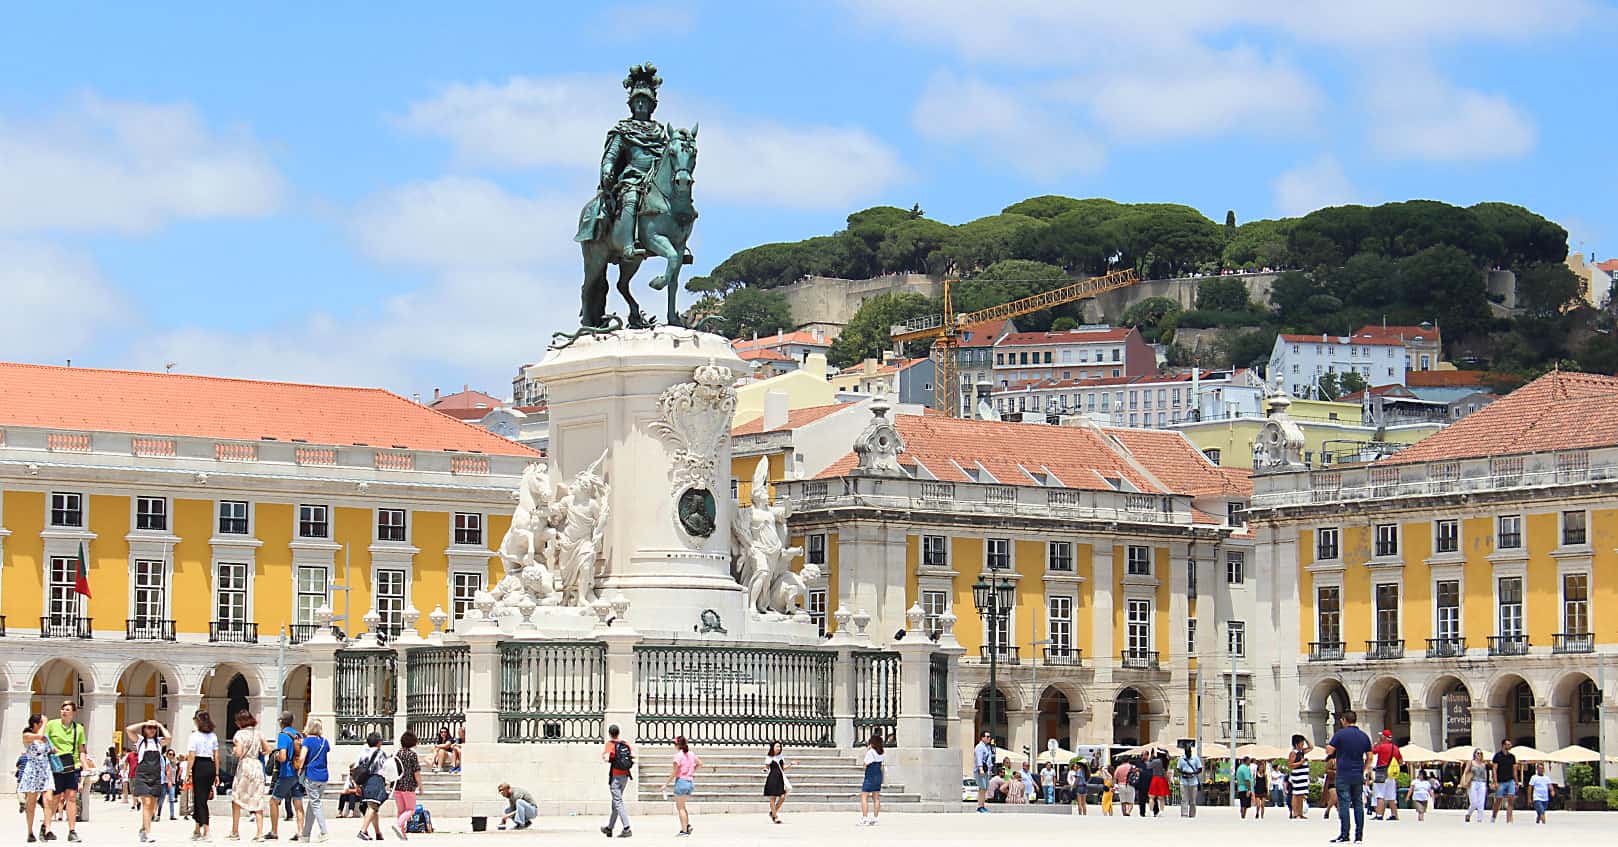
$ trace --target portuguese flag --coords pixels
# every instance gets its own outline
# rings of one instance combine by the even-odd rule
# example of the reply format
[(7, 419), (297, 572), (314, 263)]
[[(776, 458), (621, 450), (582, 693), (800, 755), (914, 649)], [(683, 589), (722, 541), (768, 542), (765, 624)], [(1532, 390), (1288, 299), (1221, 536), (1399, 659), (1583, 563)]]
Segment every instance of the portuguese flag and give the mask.
[(88, 575), (87, 562), (84, 545), (81, 540), (78, 552), (74, 588), (75, 593), (87, 597), (91, 597)]

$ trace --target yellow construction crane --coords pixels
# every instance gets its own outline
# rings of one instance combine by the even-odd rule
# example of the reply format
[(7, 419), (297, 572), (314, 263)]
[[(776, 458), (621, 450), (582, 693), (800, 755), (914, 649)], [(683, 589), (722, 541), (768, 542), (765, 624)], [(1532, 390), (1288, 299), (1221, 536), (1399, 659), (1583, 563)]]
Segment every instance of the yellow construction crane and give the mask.
[(1139, 278), (1133, 269), (1125, 269), (1094, 277), (972, 313), (953, 314), (951, 286), (959, 280), (946, 278), (943, 283), (943, 310), (941, 314), (921, 317), (891, 328), (891, 339), (896, 344), (927, 338), (934, 338), (930, 354), (935, 363), (935, 401), (946, 416), (955, 417), (960, 414), (960, 386), (956, 372), (957, 335), (962, 328), (987, 321), (1007, 319), (1094, 297), (1138, 283)]

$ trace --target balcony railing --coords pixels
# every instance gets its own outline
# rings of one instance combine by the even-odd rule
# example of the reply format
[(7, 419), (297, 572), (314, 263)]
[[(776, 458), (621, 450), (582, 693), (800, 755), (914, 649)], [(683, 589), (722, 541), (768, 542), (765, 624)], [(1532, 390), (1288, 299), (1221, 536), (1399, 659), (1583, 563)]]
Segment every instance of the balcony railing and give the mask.
[(1392, 640), (1375, 640), (1367, 641), (1365, 658), (1375, 660), (1385, 660), (1400, 659), (1404, 657), (1405, 643), (1403, 639), (1396, 639)]
[(92, 619), (88, 617), (46, 616), (40, 618), (40, 636), (47, 638), (73, 638), (88, 639), (92, 637)]
[[(1235, 730), (1234, 737), (1238, 740), (1251, 740), (1256, 737), (1255, 722), (1239, 722), (1234, 725)], [(1225, 721), (1220, 723), (1221, 729), (1220, 738), (1232, 738), (1232, 723)]]
[(1489, 656), (1520, 656), (1528, 654), (1530, 645), (1528, 636), (1524, 634), (1516, 634), (1512, 635), (1489, 636)]
[[(1594, 653), (1594, 638), (1592, 633), (1558, 633), (1553, 635), (1552, 653)], [(0, 634), (3, 634), (3, 619), (0, 619)]]
[(1327, 642), (1309, 642), (1309, 661), (1342, 661), (1345, 654), (1345, 644), (1340, 641), (1331, 641)]
[(1155, 670), (1159, 668), (1158, 651), (1132, 650), (1125, 649), (1121, 654), (1121, 666), (1126, 669), (1141, 670)]
[(1043, 660), (1046, 664), (1055, 665), (1077, 666), (1082, 664), (1082, 650), (1078, 648), (1045, 647), (1043, 651)]
[(173, 620), (134, 618), (126, 620), (126, 640), (143, 641), (176, 641), (175, 624)]
[(258, 627), (256, 622), (232, 621), (215, 621), (210, 623), (209, 641), (216, 643), (258, 643)]
[(996, 647), (980, 646), (980, 659), (985, 663), (989, 662), (992, 654), (995, 661), (1000, 664), (1010, 664), (1014, 665), (1020, 663), (1019, 652), (1019, 646), (1000, 646)]
[[(289, 632), (288, 643), (296, 645), (306, 642), (312, 638), (320, 628), (320, 624), (293, 624), (288, 627)], [(329, 627), (333, 636), (340, 640), (347, 640), (344, 634), (337, 626), (333, 625)]]
[(1426, 639), (1426, 658), (1458, 658), (1465, 655), (1466, 649), (1464, 638), (1457, 636), (1448, 636)]

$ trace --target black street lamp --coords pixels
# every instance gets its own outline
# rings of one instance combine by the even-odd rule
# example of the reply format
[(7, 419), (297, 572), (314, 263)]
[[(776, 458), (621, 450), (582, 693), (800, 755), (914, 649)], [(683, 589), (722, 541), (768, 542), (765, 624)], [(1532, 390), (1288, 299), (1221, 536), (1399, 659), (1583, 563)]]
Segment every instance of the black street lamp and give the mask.
[(997, 684), (997, 667), (1000, 648), (1000, 619), (1011, 612), (1015, 605), (1015, 582), (1000, 575), (1001, 568), (991, 565), (988, 572), (973, 585), (974, 604), (981, 617), (987, 618), (989, 635), (989, 666), (990, 670), (986, 720), (986, 729), (992, 734), (998, 697)]

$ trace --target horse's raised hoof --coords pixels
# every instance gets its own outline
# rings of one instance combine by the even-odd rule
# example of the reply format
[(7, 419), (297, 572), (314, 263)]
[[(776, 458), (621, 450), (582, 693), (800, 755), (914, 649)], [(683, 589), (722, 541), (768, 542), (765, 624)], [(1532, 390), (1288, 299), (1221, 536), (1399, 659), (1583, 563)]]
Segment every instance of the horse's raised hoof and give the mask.
[(648, 284), (651, 289), (659, 291), (664, 289), (667, 285), (667, 281), (661, 276), (650, 281)]

